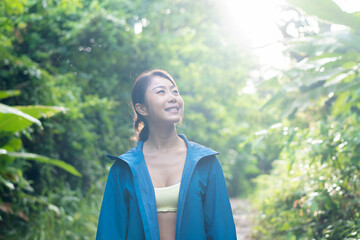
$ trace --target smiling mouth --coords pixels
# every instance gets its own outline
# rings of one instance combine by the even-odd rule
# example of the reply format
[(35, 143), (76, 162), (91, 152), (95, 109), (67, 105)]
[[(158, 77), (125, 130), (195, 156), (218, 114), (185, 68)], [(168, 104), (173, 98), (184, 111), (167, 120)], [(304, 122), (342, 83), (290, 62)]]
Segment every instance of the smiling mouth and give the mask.
[(165, 111), (168, 112), (178, 112), (179, 108), (177, 107), (172, 107), (170, 108), (166, 108)]

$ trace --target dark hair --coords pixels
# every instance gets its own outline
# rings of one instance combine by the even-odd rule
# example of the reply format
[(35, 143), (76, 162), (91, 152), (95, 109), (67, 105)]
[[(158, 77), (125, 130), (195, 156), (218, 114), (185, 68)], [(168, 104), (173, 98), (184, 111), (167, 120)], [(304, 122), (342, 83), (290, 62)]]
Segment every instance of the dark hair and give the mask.
[(145, 72), (138, 76), (133, 86), (132, 91), (132, 106), (134, 113), (134, 128), (137, 134), (133, 138), (133, 140), (144, 141), (148, 139), (149, 133), (149, 128), (147, 124), (146, 120), (141, 114), (136, 111), (135, 105), (138, 103), (145, 104), (145, 94), (147, 89), (150, 84), (152, 78), (158, 76), (167, 79), (176, 87), (177, 87), (175, 82), (171, 75), (167, 72), (163, 70), (157, 69)]

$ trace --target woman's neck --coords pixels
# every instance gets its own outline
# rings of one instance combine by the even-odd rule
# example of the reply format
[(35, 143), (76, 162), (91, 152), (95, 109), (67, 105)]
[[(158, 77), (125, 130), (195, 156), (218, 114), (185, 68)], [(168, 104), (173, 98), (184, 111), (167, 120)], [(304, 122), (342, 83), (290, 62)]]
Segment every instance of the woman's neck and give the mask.
[(173, 126), (166, 128), (152, 128), (150, 125), (149, 132), (149, 136), (144, 145), (145, 150), (151, 152), (168, 152), (169, 150), (173, 150), (174, 148), (178, 148), (182, 146), (184, 144), (182, 139), (178, 136), (176, 131), (175, 126)]

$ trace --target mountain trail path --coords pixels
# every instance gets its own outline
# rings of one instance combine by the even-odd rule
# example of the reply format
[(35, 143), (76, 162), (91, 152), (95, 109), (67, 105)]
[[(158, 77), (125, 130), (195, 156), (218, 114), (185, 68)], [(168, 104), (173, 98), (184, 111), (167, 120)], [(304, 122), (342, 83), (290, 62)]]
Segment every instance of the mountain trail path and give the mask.
[(254, 219), (257, 213), (253, 210), (249, 201), (245, 199), (233, 198), (230, 199), (235, 223), (236, 227), (237, 237), (238, 240), (251, 240), (251, 236), (253, 225)]

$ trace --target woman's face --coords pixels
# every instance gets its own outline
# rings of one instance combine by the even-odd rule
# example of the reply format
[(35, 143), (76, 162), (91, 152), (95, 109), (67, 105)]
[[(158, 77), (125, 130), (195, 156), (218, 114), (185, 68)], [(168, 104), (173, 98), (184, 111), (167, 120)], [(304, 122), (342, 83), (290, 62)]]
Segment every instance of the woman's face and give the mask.
[(178, 89), (173, 85), (171, 81), (162, 77), (156, 76), (151, 79), (151, 81), (145, 93), (145, 103), (144, 107), (146, 112), (143, 114), (147, 119), (148, 122), (161, 123), (178, 123), (181, 119), (183, 115), (184, 109), (184, 102), (182, 98), (179, 93)]

